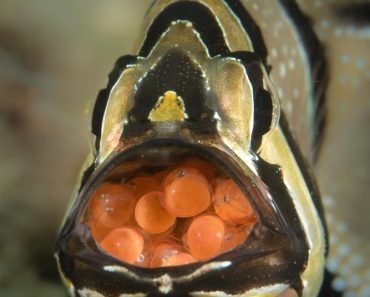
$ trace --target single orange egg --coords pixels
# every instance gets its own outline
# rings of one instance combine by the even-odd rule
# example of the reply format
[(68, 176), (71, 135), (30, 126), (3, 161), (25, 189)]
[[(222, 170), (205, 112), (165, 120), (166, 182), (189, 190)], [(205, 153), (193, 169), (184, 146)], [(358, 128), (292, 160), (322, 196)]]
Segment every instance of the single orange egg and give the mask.
[(243, 192), (240, 189), (233, 180), (229, 179), (218, 179), (215, 184), (215, 187), (213, 197), (214, 207), (216, 212), (218, 216), (228, 223), (233, 224), (240, 224), (244, 223), (248, 221), (255, 221), (254, 211)]
[(224, 222), (218, 217), (214, 215), (203, 215), (194, 219), (190, 225), (188, 229), (187, 236), (187, 243), (191, 253), (194, 257), (200, 260), (204, 260), (208, 259), (217, 255), (221, 252), (226, 230)]
[(131, 188), (129, 186), (121, 184), (106, 183), (99, 186), (91, 199), (89, 210), (90, 208), (90, 219), (95, 220), (96, 223), (107, 228), (115, 228), (122, 225), (128, 221), (133, 212), (135, 204), (135, 198)]
[(148, 193), (141, 197), (137, 203), (135, 209), (135, 218), (138, 225), (146, 231), (153, 234), (157, 234), (165, 232), (173, 226), (177, 218), (165, 210), (162, 205), (160, 200), (164, 194), (158, 191)]
[(166, 241), (161, 241), (154, 245), (152, 258), (151, 261), (150, 266), (153, 267), (161, 267), (165, 265), (165, 263), (167, 263), (169, 258), (183, 250), (181, 246), (170, 240), (164, 240)]
[(163, 206), (168, 212), (177, 217), (182, 217), (182, 218), (194, 216), (204, 211), (209, 207), (211, 199), (210, 187), (203, 176), (199, 173), (198, 175), (182, 175), (182, 173), (167, 183), (162, 201)]
[(104, 238), (100, 244), (101, 248), (106, 252), (114, 257), (119, 259), (127, 263), (132, 264), (136, 262), (139, 258), (143, 251), (145, 242), (143, 237), (138, 230), (130, 227), (121, 227), (113, 230)]

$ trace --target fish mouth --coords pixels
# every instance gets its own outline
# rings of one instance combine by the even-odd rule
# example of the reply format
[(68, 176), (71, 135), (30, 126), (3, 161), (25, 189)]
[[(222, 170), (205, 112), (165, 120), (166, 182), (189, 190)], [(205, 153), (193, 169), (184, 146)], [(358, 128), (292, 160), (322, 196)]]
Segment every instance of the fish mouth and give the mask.
[[(170, 278), (171, 292), (187, 292), (191, 287), (193, 291), (211, 292), (217, 283), (217, 290), (229, 295), (278, 284), (292, 284), (298, 281), (300, 272), (304, 267), (306, 252), (305, 243), (293, 230), (294, 219), (289, 221), (274, 198), (275, 194), (259, 175), (259, 168), (251, 168), (235, 154), (214, 142), (204, 143), (191, 142), (180, 139), (168, 138), (159, 138), (143, 142), (114, 153), (87, 177), (85, 183), (81, 188), (77, 198), (58, 240), (60, 265), (75, 285), (88, 281), (97, 282), (108, 291), (113, 290), (118, 293), (122, 289), (114, 283), (123, 281), (126, 285), (125, 291), (140, 292), (161, 292), (160, 280), (166, 275)], [(92, 198), (102, 185), (109, 183), (126, 183), (136, 176), (146, 174), (153, 175), (168, 168), (176, 168), (189, 158), (194, 158), (210, 164), (218, 173), (218, 178), (231, 180), (245, 196), (252, 211), (253, 223), (249, 224), (248, 235), (234, 247), (195, 261), (163, 267), (159, 265), (152, 267), (148, 264), (127, 262), (106, 251), (90, 224)], [(212, 205), (215, 199), (211, 197), (210, 206), (190, 218), (194, 222), (195, 218), (217, 216)], [(136, 219), (124, 223), (135, 231), (144, 232)], [(143, 235), (144, 239), (152, 242), (158, 239), (158, 234)], [(189, 226), (189, 222), (182, 222), (190, 219), (179, 217), (176, 222), (184, 225), (183, 230)], [(240, 222), (237, 226), (242, 226), (248, 223)], [(167, 232), (176, 231), (176, 226)], [(230, 222), (223, 222), (229, 227)], [(108, 284), (113, 284), (114, 290)], [(215, 187), (211, 185), (213, 192)]]

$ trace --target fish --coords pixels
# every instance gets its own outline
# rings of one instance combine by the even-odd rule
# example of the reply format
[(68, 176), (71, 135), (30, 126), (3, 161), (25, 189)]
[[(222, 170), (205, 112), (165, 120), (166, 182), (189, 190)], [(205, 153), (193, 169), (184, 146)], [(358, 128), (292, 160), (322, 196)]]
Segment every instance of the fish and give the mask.
[[(120, 57), (109, 77), (108, 86), (98, 94), (92, 116), (92, 132), (95, 137), (95, 147), (84, 165), (56, 243), (55, 255), (61, 277), (71, 296), (319, 296), (342, 296), (330, 284), (333, 275), (326, 268), (329, 241), (323, 206), (311, 167), (318, 155), (325, 127), (326, 112), (325, 97), (328, 79), (325, 51), (306, 17), (295, 2), (286, 0), (232, 1), (197, 0), (193, 1), (157, 0), (152, 3), (145, 17), (134, 55)], [(198, 154), (225, 169), (248, 195), (259, 219), (253, 231), (253, 241), (244, 243), (240, 248), (206, 261), (177, 267), (146, 269), (129, 265), (106, 254), (98, 246), (84, 220), (91, 195), (102, 182), (118, 175), (128, 175), (145, 164), (164, 163), (175, 159), (185, 152)]]

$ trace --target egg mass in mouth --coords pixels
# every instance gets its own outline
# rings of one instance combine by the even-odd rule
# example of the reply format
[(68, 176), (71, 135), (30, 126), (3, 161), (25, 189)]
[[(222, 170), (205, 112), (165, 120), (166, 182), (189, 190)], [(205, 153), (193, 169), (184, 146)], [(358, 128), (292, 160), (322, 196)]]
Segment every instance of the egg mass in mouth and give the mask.
[(159, 166), (143, 167), (133, 172), (128, 176), (115, 176), (110, 180), (106, 180), (99, 185), (90, 197), (84, 218), (84, 222), (89, 228), (93, 238), (102, 252), (131, 265), (150, 268), (186, 265), (201, 261), (206, 261), (219, 255), (230, 251), (241, 245), (248, 237), (256, 222), (256, 216), (247, 196), (229, 176), (209, 161), (198, 156), (185, 156), (167, 166)]

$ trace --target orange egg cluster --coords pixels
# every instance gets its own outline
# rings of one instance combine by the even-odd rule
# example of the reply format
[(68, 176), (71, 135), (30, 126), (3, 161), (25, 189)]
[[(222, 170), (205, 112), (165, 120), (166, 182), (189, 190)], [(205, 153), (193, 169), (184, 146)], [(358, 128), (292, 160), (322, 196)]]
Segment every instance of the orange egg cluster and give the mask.
[(109, 182), (100, 185), (91, 198), (86, 219), (95, 240), (105, 252), (129, 264), (145, 267), (162, 267), (183, 265), (206, 260), (233, 249), (245, 241), (256, 221), (254, 212), (246, 197), (234, 181), (215, 168), (208, 162), (199, 158), (191, 157), (168, 169), (146, 172), (139, 172), (133, 177), (123, 183)]

